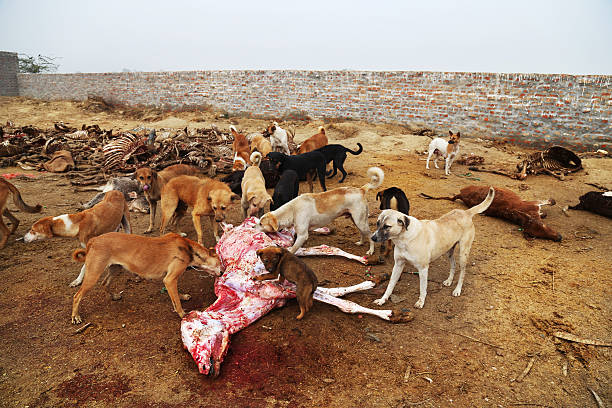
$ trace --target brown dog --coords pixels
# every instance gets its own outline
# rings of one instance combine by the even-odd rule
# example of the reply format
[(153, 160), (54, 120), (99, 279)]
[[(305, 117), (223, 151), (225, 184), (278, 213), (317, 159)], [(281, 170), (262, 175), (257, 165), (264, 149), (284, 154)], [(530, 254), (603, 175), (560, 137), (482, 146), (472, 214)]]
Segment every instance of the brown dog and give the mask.
[(244, 170), (247, 168), (250, 163), (249, 159), (250, 153), (249, 142), (245, 135), (237, 132), (236, 128), (231, 124), (230, 130), (234, 137), (233, 148), (234, 155), (233, 162), (233, 171)]
[(268, 203), (272, 202), (272, 198), (266, 191), (264, 178), (259, 166), (262, 159), (262, 154), (259, 152), (254, 152), (251, 156), (251, 160), (253, 165), (246, 169), (241, 182), (242, 196), (241, 204), (243, 211), (243, 217), (256, 215), (261, 217), (265, 207)]
[(326, 135), (325, 130), (322, 125), (319, 128), (319, 133), (316, 134), (305, 140), (300, 146), (298, 150), (298, 154), (301, 154), (315, 150), (328, 144), (328, 139)]
[(296, 296), (300, 309), (300, 313), (297, 317), (298, 320), (303, 318), (306, 312), (312, 307), (313, 301), (313, 294), (318, 284), (317, 278), (313, 271), (301, 260), (284, 248), (276, 247), (269, 247), (255, 251), (262, 261), (266, 269), (269, 273), (253, 277), (254, 280), (261, 281), (278, 277), (281, 283), (286, 279), (296, 285)]
[[(188, 266), (202, 269), (213, 276), (220, 276), (220, 263), (216, 254), (196, 242), (172, 233), (167, 234), (161, 237), (147, 237), (111, 232), (92, 239), (87, 244), (86, 249), (79, 249), (74, 251), (72, 256), (75, 261), (84, 262), (85, 276), (81, 287), (73, 297), (72, 322), (77, 325), (82, 322), (79, 312), (79, 305), (83, 297), (95, 284), (107, 268), (112, 265), (119, 265), (131, 272), (148, 279), (157, 279), (162, 278), (175, 310), (181, 318), (185, 315), (180, 300), (189, 300), (191, 295), (178, 293), (177, 282)], [(110, 292), (109, 286), (113, 273), (109, 268), (103, 280), (104, 287), (111, 295), (113, 300), (121, 299), (121, 295)]]
[(161, 191), (165, 184), (172, 178), (182, 175), (194, 175), (198, 174), (198, 169), (192, 166), (181, 164), (176, 164), (168, 167), (158, 172), (148, 167), (144, 167), (137, 169), (134, 176), (141, 185), (145, 196), (149, 204), (150, 212), (150, 220), (149, 227), (143, 233), (150, 233), (153, 229), (157, 206), (157, 201), (161, 200)]
[[(20, 222), (17, 218), (13, 216), (6, 206), (10, 193), (13, 197), (13, 202), (20, 210), (30, 213), (37, 213), (41, 211), (42, 207), (39, 203), (34, 207), (27, 205), (22, 199), (19, 190), (11, 183), (0, 177), (0, 250), (4, 247), (8, 239), (9, 235), (15, 232)], [(12, 225), (10, 231), (4, 223), (2, 216), (3, 215), (11, 221)]]
[(255, 135), (251, 140), (251, 153), (257, 151), (261, 153), (263, 157), (266, 157), (268, 153), (272, 151), (272, 146), (269, 140), (264, 137), (265, 136), (259, 135)]
[(171, 218), (175, 216), (175, 225), (178, 226), (180, 220), (184, 214), (184, 210), (180, 209), (175, 213), (180, 201), (192, 207), (192, 219), (197, 235), (198, 243), (202, 244), (201, 216), (209, 216), (211, 223), (214, 237), (218, 242), (219, 238), (217, 222), (224, 221), (227, 210), (230, 204), (241, 197), (232, 192), (229, 186), (225, 183), (208, 178), (200, 178), (192, 176), (180, 176), (172, 179), (163, 187), (161, 198), (162, 220), (160, 231), (162, 235)]

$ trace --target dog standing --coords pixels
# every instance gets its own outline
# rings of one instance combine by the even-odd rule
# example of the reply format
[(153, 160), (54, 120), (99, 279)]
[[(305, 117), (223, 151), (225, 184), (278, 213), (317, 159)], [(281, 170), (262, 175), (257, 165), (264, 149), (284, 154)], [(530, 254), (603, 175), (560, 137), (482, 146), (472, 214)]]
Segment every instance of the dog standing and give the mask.
[[(11, 183), (6, 180), (2, 177), (0, 177), (0, 249), (4, 248), (9, 236), (15, 232), (20, 223), (20, 222), (6, 207), (9, 195), (13, 195), (13, 202), (19, 209), (28, 213), (39, 213), (43, 207), (39, 204), (33, 207), (26, 204), (22, 199), (19, 190)], [(10, 230), (4, 223), (2, 217), (3, 215), (9, 219), (12, 225)]]
[(295, 318), (301, 320), (313, 305), (313, 295), (318, 285), (318, 281), (314, 272), (300, 259), (288, 251), (284, 248), (274, 247), (268, 247), (256, 251), (266, 269), (269, 273), (252, 277), (259, 281), (278, 278), (281, 284), (285, 279), (296, 285), (296, 296), (300, 309), (300, 314)]
[(275, 164), (281, 174), (286, 170), (290, 169), (296, 171), (300, 179), (305, 179), (308, 181), (311, 194), (313, 191), (313, 181), (318, 176), (321, 187), (323, 191), (326, 191), (325, 180), (325, 174), (326, 166), (325, 157), (319, 152), (313, 151), (302, 154), (290, 156), (279, 152), (270, 152), (267, 157)]
[[(406, 215), (409, 215), (410, 204), (404, 192), (399, 187), (391, 187), (377, 193), (376, 200), (380, 202), (380, 210), (391, 209), (398, 211)], [(389, 255), (393, 245), (391, 240), (387, 240), (384, 252), (385, 257)]]
[[(74, 296), (72, 310), (72, 323), (77, 324), (82, 322), (79, 312), (79, 306), (83, 297), (96, 283), (102, 274), (112, 265), (119, 265), (131, 272), (148, 279), (158, 279), (162, 278), (172, 302), (174, 309), (181, 318), (185, 315), (180, 300), (189, 300), (191, 295), (178, 293), (177, 282), (188, 266), (204, 270), (213, 276), (220, 276), (220, 263), (216, 254), (196, 242), (172, 233), (167, 234), (161, 237), (148, 237), (111, 232), (92, 239), (87, 244), (86, 249), (78, 249), (74, 251), (72, 256), (75, 261), (84, 262), (85, 276), (81, 287)], [(114, 300), (119, 300), (121, 295), (111, 293), (109, 285), (113, 276), (112, 268), (108, 270), (103, 280), (103, 284)]]
[(241, 184), (242, 196), (241, 203), (243, 211), (243, 217), (256, 215), (260, 217), (264, 210), (265, 206), (273, 200), (266, 190), (264, 177), (259, 167), (263, 155), (259, 152), (252, 152), (250, 159), (253, 165), (246, 169)]
[(353, 155), (358, 155), (362, 153), (363, 149), (361, 144), (357, 142), (358, 150), (354, 151), (347, 148), (339, 144), (329, 144), (316, 150), (324, 155), (326, 162), (326, 166), (329, 162), (333, 162), (333, 169), (326, 174), (328, 178), (334, 177), (339, 169), (342, 174), (342, 179), (338, 182), (342, 183), (348, 175), (343, 166), (347, 156), (347, 151)]
[(491, 186), (486, 198), (479, 204), (467, 210), (454, 209), (436, 220), (420, 220), (394, 210), (386, 209), (380, 214), (377, 221), (377, 230), (372, 236), (372, 240), (380, 242), (390, 239), (395, 243), (394, 258), (395, 262), (390, 280), (384, 294), (381, 298), (374, 301), (377, 305), (383, 305), (390, 296), (402, 273), (406, 263), (410, 263), (418, 269), (420, 296), (414, 307), (421, 309), (424, 305), (427, 293), (428, 265), (445, 253), (450, 259), (450, 273), (448, 279), (444, 281), (443, 285), (448, 286), (452, 284), (455, 272), (455, 247), (458, 246), (459, 256), (460, 273), (456, 288), (452, 291), (452, 296), (460, 296), (464, 278), (467, 260), (475, 234), (475, 228), (472, 220), (474, 215), (485, 211), (491, 204), (495, 196), (495, 191)]
[(317, 193), (302, 194), (279, 208), (263, 215), (256, 228), (268, 233), (277, 231), (282, 228), (294, 225), (296, 233), (296, 239), (294, 245), (288, 250), (293, 254), (304, 244), (308, 237), (309, 229), (325, 226), (338, 217), (344, 215), (350, 215), (355, 225), (361, 233), (361, 240), (355, 244), (362, 245), (367, 239), (370, 244), (367, 254), (371, 255), (374, 251), (374, 243), (370, 236), (370, 231), (368, 223), (368, 207), (366, 194), (369, 190), (379, 188), (384, 178), (384, 172), (379, 168), (373, 167), (368, 169), (367, 174), (370, 178), (370, 182), (359, 188), (355, 187), (340, 187), (325, 192)]
[(266, 157), (268, 153), (272, 151), (272, 146), (269, 140), (263, 136), (257, 133), (251, 140), (251, 153), (257, 151), (261, 153), (262, 157)]
[(431, 157), (435, 154), (434, 159), (434, 165), (438, 170), (437, 160), (439, 155), (445, 158), (445, 174), (450, 175), (450, 167), (457, 156), (459, 152), (460, 132), (454, 134), (449, 130), (450, 137), (449, 142), (441, 138), (434, 138), (430, 143), (428, 149), (428, 156), (426, 164), (426, 169), (429, 169), (429, 162)]
[(297, 197), (299, 193), (299, 179), (298, 175), (294, 170), (288, 169), (283, 172), (274, 190), (272, 198), (273, 200), (270, 206), (271, 211), (278, 209), (283, 205)]
[(245, 135), (237, 132), (236, 128), (231, 124), (230, 130), (234, 137), (233, 148), (234, 155), (233, 162), (233, 170), (245, 170), (250, 164), (249, 158), (250, 152), (249, 142)]
[(324, 146), (328, 145), (328, 139), (326, 135), (324, 127), (320, 125), (319, 129), (319, 133), (316, 134), (305, 140), (299, 147), (297, 154), (301, 154), (315, 150)]
[(273, 122), (273, 124), (268, 127), (267, 132), (270, 136), (270, 140), (273, 152), (280, 152), (289, 155), (291, 154), (288, 145), (288, 139), (287, 132), (279, 126), (277, 122)]

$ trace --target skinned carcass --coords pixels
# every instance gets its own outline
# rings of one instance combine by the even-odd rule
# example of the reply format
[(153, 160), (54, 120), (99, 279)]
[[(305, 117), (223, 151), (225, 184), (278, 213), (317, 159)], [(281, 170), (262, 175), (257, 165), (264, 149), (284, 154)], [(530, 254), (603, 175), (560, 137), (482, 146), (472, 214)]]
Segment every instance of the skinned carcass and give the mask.
[[(287, 247), (293, 243), (293, 233), (288, 231), (270, 234), (258, 231), (254, 227), (256, 222), (254, 217), (249, 217), (239, 226), (233, 228), (229, 226), (218, 243), (216, 249), (224, 274), (216, 279), (214, 287), (217, 300), (204, 311), (192, 311), (181, 321), (181, 333), (184, 346), (192, 355), (201, 373), (214, 377), (219, 374), (221, 364), (229, 348), (229, 336), (246, 327), (273, 309), (285, 305), (287, 300), (295, 297), (295, 286), (287, 280), (280, 284), (277, 280), (259, 281), (252, 280), (253, 276), (265, 273), (265, 269), (255, 251), (272, 245)], [(317, 288), (314, 294), (314, 299), (337, 306), (344, 312), (372, 314), (386, 320), (402, 321), (402, 317), (389, 310), (373, 310), (336, 297), (358, 290), (365, 290), (374, 287), (374, 282), (368, 281), (348, 288)], [(348, 254), (336, 248), (324, 246), (316, 248), (300, 249), (295, 255), (335, 255), (346, 256), (364, 263), (366, 258)], [(411, 320), (409, 315), (403, 321)]]

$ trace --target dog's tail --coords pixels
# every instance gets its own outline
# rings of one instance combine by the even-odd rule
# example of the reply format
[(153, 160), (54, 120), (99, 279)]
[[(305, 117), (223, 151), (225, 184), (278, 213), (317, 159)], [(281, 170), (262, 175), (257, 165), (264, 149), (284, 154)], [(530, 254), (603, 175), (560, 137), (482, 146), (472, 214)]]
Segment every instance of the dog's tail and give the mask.
[(484, 200), (484, 201), (477, 205), (468, 209), (467, 211), (473, 215), (486, 211), (494, 200), (495, 192), (494, 188), (490, 187), (487, 195)]
[(19, 190), (11, 183), (0, 177), (0, 184), (5, 184), (11, 192), (13, 197), (13, 201), (15, 205), (20, 209), (28, 213), (37, 213), (41, 211), (42, 207), (39, 203), (33, 207), (26, 204), (22, 199)]
[(72, 259), (75, 261), (82, 263), (84, 263), (86, 259), (86, 253), (87, 253), (86, 249), (80, 248), (81, 249), (76, 249), (72, 254)]
[(349, 152), (354, 155), (359, 155), (363, 150), (363, 148), (361, 144), (359, 143), (357, 143), (358, 147), (358, 150), (354, 151), (347, 148), (345, 148), (347, 152)]
[(376, 189), (382, 185), (384, 178), (384, 174), (383, 170), (377, 167), (372, 167), (367, 170), (367, 174), (370, 178), (370, 182), (362, 186), (361, 188), (367, 191), (369, 190)]
[(320, 126), (319, 129), (318, 128), (320, 134), (325, 134), (325, 130), (323, 126)]
[(250, 158), (250, 162), (251, 160), (253, 166), (259, 167), (260, 164), (262, 159), (262, 155), (259, 151), (255, 151), (251, 154)]

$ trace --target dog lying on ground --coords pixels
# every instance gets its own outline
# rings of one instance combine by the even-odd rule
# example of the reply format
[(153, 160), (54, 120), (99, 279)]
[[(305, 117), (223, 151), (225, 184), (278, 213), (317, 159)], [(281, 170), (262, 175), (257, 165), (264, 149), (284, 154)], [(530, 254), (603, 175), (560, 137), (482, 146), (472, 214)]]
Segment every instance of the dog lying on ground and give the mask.
[(309, 152), (320, 148), (324, 146), (328, 145), (328, 139), (326, 135), (325, 130), (322, 125), (319, 128), (319, 133), (316, 134), (307, 139), (299, 146), (297, 154), (301, 154)]
[(361, 239), (356, 245), (361, 245), (368, 240), (370, 244), (367, 254), (371, 255), (374, 251), (374, 243), (370, 238), (370, 231), (368, 223), (368, 207), (366, 194), (369, 190), (378, 188), (382, 184), (384, 177), (384, 172), (379, 168), (373, 167), (368, 169), (367, 174), (370, 178), (370, 182), (359, 188), (355, 187), (340, 187), (326, 192), (305, 194), (299, 196), (277, 209), (263, 215), (258, 224), (258, 229), (268, 233), (277, 231), (282, 228), (294, 225), (296, 233), (296, 239), (289, 251), (293, 254), (304, 244), (308, 237), (309, 229), (325, 226), (338, 217), (344, 215), (350, 215), (355, 225), (361, 233)]
[(289, 155), (291, 154), (288, 145), (288, 139), (287, 132), (279, 126), (277, 122), (272, 122), (274, 123), (267, 128), (267, 132), (270, 136), (270, 140), (273, 152), (280, 152)]
[(377, 230), (372, 236), (372, 240), (379, 242), (391, 239), (395, 243), (394, 258), (395, 262), (390, 280), (384, 294), (381, 298), (374, 301), (378, 306), (384, 304), (391, 294), (402, 273), (407, 262), (418, 268), (420, 296), (414, 307), (423, 308), (427, 293), (427, 284), (429, 264), (444, 254), (448, 255), (450, 262), (450, 273), (448, 279), (443, 282), (446, 287), (452, 284), (455, 272), (455, 249), (458, 245), (460, 273), (456, 288), (452, 291), (452, 296), (460, 296), (464, 278), (467, 261), (475, 233), (474, 225), (472, 220), (474, 215), (485, 211), (491, 204), (495, 196), (495, 191), (491, 186), (485, 199), (479, 204), (467, 210), (453, 210), (435, 220), (420, 220), (397, 211), (388, 209), (382, 211), (377, 220)]
[[(546, 216), (540, 208), (545, 205), (555, 205), (555, 200), (551, 199), (543, 201), (523, 201), (516, 193), (504, 188), (495, 187), (495, 198), (491, 205), (484, 213), (486, 215), (504, 219), (519, 225), (523, 228), (523, 233), (526, 238), (536, 237), (556, 241), (562, 241), (562, 235), (547, 226), (540, 220)], [(452, 197), (433, 197), (423, 194), (421, 196), (431, 199), (444, 199), (454, 201), (458, 199), (462, 200), (467, 206), (471, 206), (475, 205), (483, 200), (488, 191), (488, 187), (480, 186), (469, 186), (460, 190), (460, 193)]]
[(177, 164), (168, 167), (158, 172), (148, 167), (144, 167), (137, 169), (134, 176), (141, 186), (150, 208), (149, 226), (143, 233), (148, 233), (152, 232), (157, 208), (157, 203), (161, 198), (161, 192), (166, 183), (173, 178), (182, 175), (195, 175), (199, 173), (198, 169), (192, 166), (181, 164)]
[(439, 168), (437, 164), (438, 157), (441, 156), (445, 158), (445, 174), (449, 176), (451, 166), (453, 162), (458, 155), (459, 151), (460, 131), (454, 134), (449, 130), (450, 137), (449, 142), (441, 138), (435, 138), (430, 142), (428, 150), (428, 156), (426, 164), (426, 169), (429, 169), (429, 162), (431, 157), (434, 156), (434, 164), (437, 170)]
[[(380, 202), (380, 210), (391, 209), (398, 211), (406, 215), (409, 215), (410, 204), (404, 192), (399, 187), (391, 187), (377, 193), (376, 200)], [(386, 240), (386, 246), (384, 245), (380, 248), (386, 247), (383, 254), (385, 257), (389, 255), (393, 245), (391, 240)]]
[(91, 188), (80, 188), (79, 191), (101, 191), (93, 197), (90, 201), (81, 205), (81, 209), (88, 209), (92, 207), (103, 199), (106, 192), (112, 190), (116, 190), (122, 192), (126, 201), (133, 199), (142, 191), (142, 186), (139, 181), (129, 177), (114, 177), (109, 179), (105, 185)]
[(326, 174), (328, 178), (334, 177), (339, 169), (342, 174), (341, 183), (345, 180), (347, 173), (343, 166), (347, 156), (347, 152), (348, 152), (354, 155), (359, 155), (363, 150), (361, 143), (357, 143), (358, 147), (358, 150), (354, 151), (347, 148), (339, 144), (329, 144), (316, 150), (324, 155), (326, 162), (326, 166), (329, 162), (333, 162), (333, 169)]
[(272, 151), (272, 146), (269, 140), (263, 136), (257, 133), (251, 140), (251, 153), (257, 151), (261, 153), (262, 157), (266, 157), (268, 153)]
[(264, 177), (259, 167), (263, 155), (259, 152), (253, 152), (250, 158), (253, 165), (246, 169), (241, 184), (242, 196), (241, 203), (243, 211), (243, 217), (256, 215), (260, 217), (264, 210), (265, 206), (273, 200), (266, 190)]
[(283, 172), (278, 183), (275, 188), (272, 198), (272, 202), (270, 206), (271, 211), (278, 209), (283, 205), (297, 197), (299, 193), (299, 178), (297, 173), (293, 170), (290, 169)]
[(232, 168), (234, 171), (239, 170), (245, 170), (250, 164), (249, 158), (250, 154), (250, 150), (249, 143), (245, 135), (237, 132), (236, 128), (231, 124), (230, 130), (234, 137), (233, 148), (234, 157), (233, 162), (233, 166)]
[(270, 152), (267, 157), (274, 163), (281, 174), (286, 170), (290, 169), (296, 171), (300, 179), (305, 179), (308, 181), (311, 194), (313, 191), (313, 180), (318, 176), (321, 187), (323, 191), (326, 191), (325, 180), (325, 173), (326, 165), (325, 158), (322, 153), (315, 151), (292, 156), (277, 152)]
[(163, 188), (161, 198), (162, 220), (160, 231), (161, 235), (174, 215), (174, 225), (178, 227), (180, 220), (184, 214), (184, 209), (179, 208), (179, 200), (192, 208), (192, 219), (197, 235), (197, 241), (202, 245), (202, 230), (200, 216), (209, 216), (215, 240), (219, 241), (218, 227), (217, 222), (224, 221), (229, 205), (241, 197), (232, 192), (226, 183), (207, 178), (200, 178), (192, 176), (179, 176), (170, 180)]
[(285, 249), (277, 247), (268, 247), (256, 251), (266, 269), (269, 273), (253, 277), (252, 279), (259, 281), (278, 278), (281, 284), (285, 279), (296, 285), (296, 297), (300, 308), (300, 312), (296, 319), (301, 320), (313, 305), (313, 295), (318, 285), (318, 281), (314, 272), (299, 258)]
[(213, 276), (220, 276), (220, 261), (214, 252), (193, 241), (173, 233), (167, 234), (161, 237), (148, 237), (111, 232), (92, 239), (87, 244), (86, 249), (78, 249), (73, 252), (72, 256), (75, 261), (84, 262), (85, 273), (82, 285), (73, 298), (72, 315), (72, 323), (77, 324), (82, 322), (79, 312), (79, 306), (83, 297), (96, 283), (102, 274), (106, 271), (103, 281), (106, 290), (110, 293), (113, 300), (119, 300), (122, 295), (111, 293), (109, 285), (113, 276), (112, 265), (119, 265), (131, 272), (148, 279), (158, 279), (162, 278), (172, 302), (174, 309), (181, 318), (185, 315), (180, 300), (189, 300), (191, 295), (178, 293), (177, 282), (188, 266), (204, 270)]
[[(20, 222), (6, 207), (9, 195), (12, 195), (14, 205), (19, 208), (19, 209), (28, 213), (39, 213), (43, 207), (39, 204), (33, 207), (28, 205), (24, 202), (18, 189), (11, 183), (6, 180), (2, 177), (0, 177), (0, 249), (4, 248), (8, 239), (9, 235), (13, 234), (19, 226)], [(8, 217), (12, 225), (10, 231), (4, 222), (2, 216)]]
[(583, 210), (592, 212), (612, 219), (612, 192), (591, 191), (579, 197), (579, 204), (567, 208), (577, 210)]

